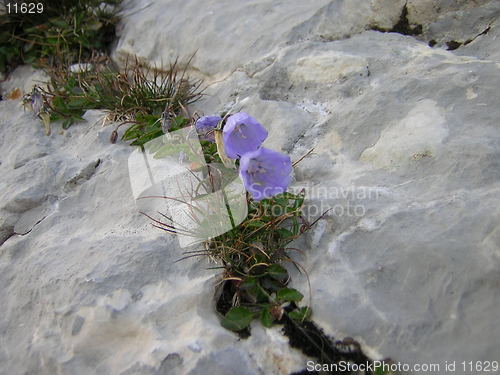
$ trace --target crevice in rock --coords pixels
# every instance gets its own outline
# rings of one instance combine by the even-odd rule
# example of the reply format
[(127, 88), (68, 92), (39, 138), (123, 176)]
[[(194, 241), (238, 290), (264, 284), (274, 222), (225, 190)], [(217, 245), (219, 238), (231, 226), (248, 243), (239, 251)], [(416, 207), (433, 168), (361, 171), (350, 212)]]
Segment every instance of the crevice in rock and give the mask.
[[(288, 313), (297, 309), (297, 305), (292, 301), (288, 306), (284, 307), (285, 314), (275, 323), (282, 326), (282, 332), (289, 340), (289, 345), (293, 348), (300, 350), (303, 354), (315, 360), (315, 363), (319, 363), (338, 364), (343, 361), (357, 364), (359, 365), (373, 362), (363, 351), (360, 344), (353, 339), (348, 337), (341, 340), (336, 340), (332, 337), (328, 335), (311, 320), (297, 321), (289, 317)], [(232, 281), (224, 282), (216, 294), (216, 309), (220, 314), (224, 315), (233, 307), (235, 297), (238, 291), (238, 287), (236, 283)], [(248, 327), (240, 331), (236, 332), (240, 338), (245, 339), (252, 335)], [(320, 373), (342, 374), (347, 375), (354, 375), (358, 372), (345, 371), (341, 372), (323, 372)], [(315, 374), (317, 372), (311, 372), (306, 369), (289, 375)], [(368, 370), (363, 374), (368, 375), (373, 375), (372, 371)]]
[(445, 43), (447, 47), (446, 49), (449, 50), (449, 51), (458, 49), (463, 43), (462, 42), (454, 41), (456, 40), (446, 41)]
[(11, 225), (0, 229), (0, 246), (2, 246), (8, 239), (16, 234), (14, 230), (14, 226)]
[[(493, 25), (493, 23), (489, 23), (488, 27), (472, 38), (468, 39), (467, 40), (463, 42), (456, 40), (450, 40), (444, 43), (446, 46), (446, 50), (451, 51), (453, 51), (474, 41), (481, 36), (485, 35), (489, 33)], [(428, 43), (429, 47), (434, 47), (434, 46), (439, 43), (434, 39), (430, 39)]]
[(13, 232), (12, 236), (13, 235), (15, 235), (24, 236), (28, 234), (39, 224), (48, 216), (45, 216), (43, 217), (35, 223), (33, 225), (29, 230), (23, 233), (19, 233)]
[(398, 33), (404, 35), (412, 36), (421, 35), (423, 29), (421, 24), (416, 25), (412, 27), (408, 19), (408, 11), (407, 4), (405, 4), (402, 9), (400, 17), (398, 21), (391, 29), (381, 28), (377, 26), (373, 26), (371, 29), (376, 31), (383, 32), (387, 32)]
[[(449, 41), (445, 42), (446, 46), (447, 46), (446, 50), (455, 50), (462, 46), (463, 46), (467, 45), (471, 43), (479, 37), (487, 34), (491, 29), (491, 23), (486, 29), (472, 38), (466, 40), (466, 41), (462, 42), (454, 40)], [(430, 41), (429, 44), (430, 46)]]
[(65, 190), (71, 190), (77, 186), (82, 184), (87, 181), (95, 174), (96, 170), (101, 163), (101, 159), (98, 159), (94, 162), (93, 162), (88, 165), (75, 176), (66, 182), (65, 186)]
[[(310, 321), (299, 322), (295, 321), (284, 314), (282, 320), (279, 322), (283, 324), (283, 332), (289, 339), (289, 343), (291, 347), (301, 350), (307, 356), (315, 359), (315, 363), (332, 365), (344, 362), (348, 362), (360, 365), (365, 365), (373, 361), (362, 351), (361, 346), (358, 342), (351, 338), (347, 337), (342, 340), (337, 340), (325, 334), (314, 322)], [(358, 373), (351, 371), (321, 371), (322, 374), (341, 374), (345, 375)], [(305, 369), (289, 375), (294, 375), (317, 374), (318, 372)], [(368, 369), (363, 374), (370, 375), (374, 373)], [(288, 309), (293, 309), (294, 305), (287, 308)], [(335, 369), (334, 365), (331, 369)]]
[(13, 167), (13, 169), (17, 169), (22, 167), (26, 165), (30, 161), (42, 158), (50, 154), (46, 153), (48, 152), (42, 151), (28, 158), (26, 158), (16, 162)]

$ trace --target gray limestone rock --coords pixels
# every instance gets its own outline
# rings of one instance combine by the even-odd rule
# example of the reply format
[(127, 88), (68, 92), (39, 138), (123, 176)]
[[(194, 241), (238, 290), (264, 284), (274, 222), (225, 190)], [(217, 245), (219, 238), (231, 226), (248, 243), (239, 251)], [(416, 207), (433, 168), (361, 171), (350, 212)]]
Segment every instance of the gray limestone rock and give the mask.
[[(296, 161), (314, 147), (314, 153), (296, 166), (292, 190), (307, 189), (306, 212), (312, 219), (329, 210), (312, 231), (298, 243), (307, 256), (298, 259), (310, 275), (313, 318), (333, 337), (354, 336), (375, 359), (388, 358), (408, 364), (441, 364), (437, 374), (443, 374), (445, 361), (488, 361), (499, 360), (500, 314), (500, 188), (499, 93), (500, 81), (498, 1), (289, 1), (126, 1), (115, 60), (135, 54), (152, 64), (168, 63), (197, 51), (190, 73), (207, 80), (206, 98), (191, 109), (207, 116), (237, 107), (256, 117), (271, 133), (265, 145), (288, 153)], [(213, 291), (218, 278), (205, 261), (186, 260), (175, 264), (182, 252), (174, 238), (155, 230), (139, 212), (131, 192), (126, 162), (132, 148), (122, 143), (109, 144), (112, 127), (100, 127), (100, 112), (88, 112), (86, 122), (45, 137), (41, 123), (14, 101), (0, 101), (0, 189), (0, 302), (0, 374), (287, 374), (305, 368), (307, 359), (290, 347), (278, 328), (266, 330), (255, 323), (250, 338), (243, 340), (221, 328), (214, 308)], [(400, 20), (405, 4), (409, 27), (422, 26), (422, 34), (411, 36), (373, 30), (391, 30)], [(27, 86), (32, 73), (23, 68), (9, 79), (7, 89)], [(307, 278), (292, 271), (292, 285), (307, 293)], [(445, 42), (452, 38), (462, 42), (483, 32), (489, 26), (489, 31), (449, 52)], [(434, 49), (427, 43), (435, 38)]]

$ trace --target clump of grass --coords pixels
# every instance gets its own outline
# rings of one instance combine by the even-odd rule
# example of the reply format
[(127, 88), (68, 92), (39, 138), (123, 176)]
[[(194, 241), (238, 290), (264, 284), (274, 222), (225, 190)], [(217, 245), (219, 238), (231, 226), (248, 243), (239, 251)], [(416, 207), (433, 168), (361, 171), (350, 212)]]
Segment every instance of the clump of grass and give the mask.
[[(44, 5), (43, 7), (33, 9), (37, 14), (19, 11), (22, 4), (26, 1), (16, 0), (10, 2), (11, 13), (9, 14), (5, 2), (2, 7), (6, 10), (0, 17), (0, 71), (11, 70), (20, 64), (29, 63), (37, 66), (41, 63), (52, 65), (58, 63), (58, 57), (63, 56), (66, 61), (74, 62), (83, 61), (91, 57), (95, 51), (106, 52), (115, 36), (115, 28), (118, 21), (118, 6), (122, 0), (40, 0), (35, 3)], [(40, 12), (36, 12), (36, 9), (44, 9)], [(17, 8), (17, 12), (11, 11)]]
[[(248, 326), (255, 317), (267, 328), (282, 320), (283, 314), (287, 314), (289, 318), (301, 322), (308, 320), (311, 315), (310, 306), (297, 306), (304, 296), (295, 289), (286, 287), (290, 279), (288, 272), (280, 263), (289, 262), (302, 272), (304, 268), (290, 256), (291, 251), (301, 253), (301, 249), (287, 246), (310, 229), (315, 222), (309, 223), (301, 211), (304, 201), (304, 192), (293, 194), (287, 192), (278, 196), (257, 202), (247, 199), (249, 211), (245, 220), (230, 231), (204, 242), (204, 249), (186, 252), (184, 259), (200, 256), (208, 256), (224, 269), (217, 305), (217, 310), (223, 315), (222, 324), (225, 328), (238, 332), (244, 336), (248, 334)], [(167, 222), (153, 219), (157, 227), (171, 233), (184, 230), (163, 215)]]
[(102, 56), (93, 59), (79, 71), (72, 71), (68, 64), (45, 68), (51, 79), (46, 89), (42, 89), (45, 103), (52, 121), (62, 121), (63, 128), (67, 128), (80, 119), (87, 109), (100, 109), (108, 111), (107, 120), (130, 125), (121, 138), (135, 145), (141, 145), (163, 134), (162, 123), (168, 120), (170, 130), (175, 130), (186, 125), (189, 117), (186, 107), (200, 98), (202, 94), (201, 81), (190, 82), (186, 73), (189, 62), (182, 68), (177, 60), (170, 65), (166, 71), (148, 67), (136, 60), (132, 63), (127, 63), (124, 69), (120, 70), (110, 59)]
[[(288, 192), (258, 202), (248, 199), (248, 217), (236, 228), (206, 242), (206, 250), (209, 255), (222, 263), (225, 269), (222, 287), (224, 291), (219, 300), (219, 311), (225, 315), (222, 324), (226, 328), (238, 331), (247, 328), (249, 322), (256, 317), (266, 327), (270, 327), (275, 322), (281, 321), (283, 314), (287, 313), (289, 317), (298, 321), (308, 320), (312, 310), (307, 306), (297, 307), (303, 297), (299, 291), (286, 287), (290, 279), (287, 271), (280, 263), (287, 262), (296, 267), (299, 271), (303, 271), (302, 267), (290, 256), (291, 252), (302, 252), (294, 247), (289, 247), (290, 243), (297, 239), (315, 224), (308, 222), (301, 211), (304, 201), (304, 192), (293, 194)], [(287, 311), (285, 307), (294, 307)]]

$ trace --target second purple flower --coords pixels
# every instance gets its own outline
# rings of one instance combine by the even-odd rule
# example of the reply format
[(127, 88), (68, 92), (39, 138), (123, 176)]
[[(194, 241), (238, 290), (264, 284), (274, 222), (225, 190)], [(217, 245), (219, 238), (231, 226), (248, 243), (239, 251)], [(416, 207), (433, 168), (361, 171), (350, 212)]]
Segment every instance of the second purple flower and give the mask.
[(292, 164), (289, 156), (279, 152), (265, 148), (260, 148), (256, 151), (245, 153), (240, 160), (240, 176), (247, 191), (251, 193), (253, 199), (257, 201), (277, 195), (285, 192), (290, 182), (292, 169)]

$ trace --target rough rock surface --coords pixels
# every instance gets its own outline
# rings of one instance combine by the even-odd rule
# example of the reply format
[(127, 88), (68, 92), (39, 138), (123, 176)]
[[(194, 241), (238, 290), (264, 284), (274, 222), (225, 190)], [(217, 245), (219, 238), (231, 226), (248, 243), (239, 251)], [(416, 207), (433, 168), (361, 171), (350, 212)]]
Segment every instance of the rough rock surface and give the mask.
[[(257, 326), (250, 340), (237, 344), (237, 337), (220, 326), (213, 304), (214, 287), (219, 280), (206, 262), (187, 261), (175, 263), (182, 251), (173, 238), (152, 227), (139, 212), (131, 192), (127, 163), (132, 148), (125, 144), (111, 144), (109, 139), (113, 126), (101, 127), (102, 113), (90, 111), (86, 113), (87, 122), (47, 137), (39, 120), (21, 108), (20, 101), (0, 101), (2, 117), (0, 121), (2, 154), (1, 161), (1, 216), (12, 226), (7, 240), (0, 248), (0, 269), (2, 312), (0, 316), (0, 374), (185, 374), (219, 373), (230, 375), (244, 363), (242, 374), (257, 374), (261, 368), (284, 374), (301, 368), (303, 358), (290, 350), (286, 340), (276, 330), (266, 331)], [(14, 84), (21, 86), (22, 82), (14, 79)]]
[[(129, 1), (114, 57), (119, 61), (133, 53), (156, 65), (197, 51), (191, 72), (208, 80), (207, 98), (195, 108), (201, 113), (212, 114), (232, 107), (250, 112), (271, 131), (266, 145), (290, 153), (295, 160), (314, 147), (316, 152), (296, 167), (294, 189), (308, 188), (308, 211), (311, 216), (332, 208), (300, 245), (308, 256), (301, 260), (311, 279), (314, 318), (330, 335), (355, 337), (378, 358), (387, 357), (406, 363), (439, 363), (443, 374), (445, 361), (498, 360), (500, 331), (499, 126), (500, 49), (498, 1), (433, 0), (415, 1), (186, 1)], [(89, 122), (45, 138), (41, 124), (14, 101), (0, 101), (1, 182), (0, 211), (3, 243), (0, 248), (0, 374), (287, 374), (305, 367), (305, 358), (290, 348), (278, 331), (252, 326), (252, 337), (241, 341), (220, 327), (213, 308), (212, 291), (217, 279), (204, 262), (188, 261), (173, 263), (181, 252), (174, 239), (150, 228), (147, 220), (138, 213), (130, 191), (126, 162), (131, 149), (123, 144), (109, 144), (110, 127), (101, 127), (98, 113), (87, 113)], [(307, 291), (304, 277), (293, 274), (293, 285)], [(406, 23), (413, 36), (388, 32)], [(450, 38), (459, 42), (472, 41), (453, 50), (446, 50)], [(8, 89), (28, 85), (13, 78)]]

